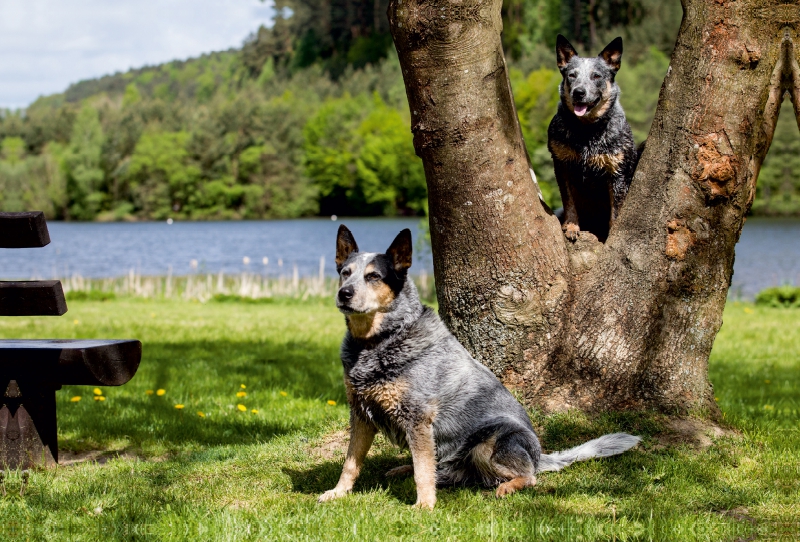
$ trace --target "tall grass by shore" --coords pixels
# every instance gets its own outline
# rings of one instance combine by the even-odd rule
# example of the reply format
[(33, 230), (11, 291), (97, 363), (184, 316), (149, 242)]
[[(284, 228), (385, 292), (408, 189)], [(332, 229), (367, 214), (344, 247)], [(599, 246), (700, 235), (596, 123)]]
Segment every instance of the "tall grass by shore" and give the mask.
[[(275, 277), (249, 272), (233, 274), (217, 273), (200, 273), (178, 276), (154, 276), (142, 275), (132, 270), (125, 276), (113, 278), (86, 278), (77, 274), (60, 280), (68, 299), (79, 300), (102, 300), (119, 296), (158, 299), (184, 299), (205, 302), (215, 299), (222, 300), (233, 298), (256, 301), (283, 298), (303, 300), (316, 297), (332, 297), (338, 286), (338, 278), (324, 276), (324, 257), (320, 263), (320, 270), (317, 276), (300, 276), (297, 267), (293, 268), (292, 274)], [(423, 300), (430, 301), (435, 299), (434, 277), (423, 270), (417, 275), (412, 277)]]

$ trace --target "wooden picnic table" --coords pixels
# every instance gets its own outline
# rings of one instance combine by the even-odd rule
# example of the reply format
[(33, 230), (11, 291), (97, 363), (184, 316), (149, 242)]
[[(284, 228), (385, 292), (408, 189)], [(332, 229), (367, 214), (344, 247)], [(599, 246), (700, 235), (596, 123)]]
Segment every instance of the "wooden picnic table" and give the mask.
[[(0, 410), (0, 468), (21, 469), (58, 463), (56, 391), (65, 385), (116, 386), (125, 384), (134, 376), (141, 360), (142, 345), (139, 340), (52, 339), (38, 340), (13, 339), (0, 341), (0, 390), (2, 394)], [(61, 316), (68, 310), (60, 280), (45, 281), (0, 281), (0, 316)], [(0, 248), (33, 248), (46, 246), (50, 240), (43, 212), (27, 212), (23, 213), (0, 213)]]

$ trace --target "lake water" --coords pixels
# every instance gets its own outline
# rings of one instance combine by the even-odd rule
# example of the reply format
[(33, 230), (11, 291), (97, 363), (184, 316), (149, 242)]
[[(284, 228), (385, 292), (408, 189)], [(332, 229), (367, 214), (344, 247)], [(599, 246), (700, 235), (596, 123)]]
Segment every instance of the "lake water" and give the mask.
[[(325, 258), (325, 274), (335, 275), (334, 256), (336, 230), (340, 223), (347, 223), (362, 250), (384, 251), (402, 228), (410, 228), (416, 242), (420, 219), (361, 219), (348, 218), (335, 221), (328, 219), (312, 219), (272, 221), (143, 223), (49, 223), (51, 244), (42, 249), (0, 250), (0, 279), (60, 278), (76, 275), (96, 278), (126, 275), (131, 269), (142, 275), (166, 275), (170, 267), (174, 276), (196, 272), (223, 273), (257, 272), (272, 276), (289, 275), (296, 264), (300, 275), (318, 275), (321, 257)], [(800, 284), (800, 220), (748, 219), (737, 247), (731, 296), (739, 298), (751, 298), (763, 288), (786, 283)], [(426, 270), (432, 272), (431, 254), (416, 251), (412, 271)]]

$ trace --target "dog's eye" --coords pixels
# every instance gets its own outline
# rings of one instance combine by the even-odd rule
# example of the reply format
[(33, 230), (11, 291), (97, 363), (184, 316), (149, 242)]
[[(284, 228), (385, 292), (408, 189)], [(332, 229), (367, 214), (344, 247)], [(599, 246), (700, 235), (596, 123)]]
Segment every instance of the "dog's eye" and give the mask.
[(371, 272), (365, 276), (365, 279), (370, 282), (377, 281), (381, 279), (381, 275), (380, 274), (375, 272)]
[(574, 73), (570, 73), (569, 75), (568, 73), (568, 78), (571, 79), (571, 80), (576, 78), (576, 74)]
[(601, 75), (597, 73), (593, 73), (591, 77), (592, 77), (593, 80), (597, 80), (601, 78)]
[(345, 269), (341, 271), (340, 276), (343, 278), (347, 278), (350, 276), (351, 272), (349, 269)]

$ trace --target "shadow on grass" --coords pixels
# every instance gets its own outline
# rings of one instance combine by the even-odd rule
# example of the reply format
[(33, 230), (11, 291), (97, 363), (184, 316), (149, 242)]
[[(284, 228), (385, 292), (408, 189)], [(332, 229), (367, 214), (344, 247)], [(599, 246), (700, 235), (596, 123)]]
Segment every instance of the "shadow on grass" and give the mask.
[[(400, 457), (395, 453), (387, 452), (376, 456), (371, 456), (366, 459), (361, 473), (354, 486), (353, 493), (365, 493), (377, 491), (385, 491), (393, 498), (404, 504), (413, 504), (416, 499), (416, 493), (413, 476), (403, 477), (388, 477), (384, 474), (393, 468), (410, 463), (410, 457)], [(284, 468), (281, 471), (291, 479), (293, 492), (312, 495), (319, 495), (334, 487), (338, 481), (343, 465), (343, 459), (338, 461), (328, 461), (315, 465), (309, 469), (300, 470)]]

